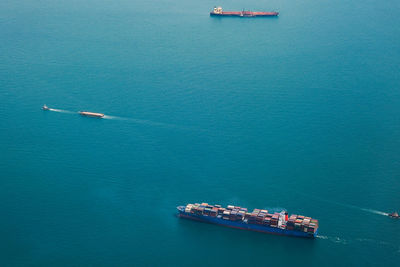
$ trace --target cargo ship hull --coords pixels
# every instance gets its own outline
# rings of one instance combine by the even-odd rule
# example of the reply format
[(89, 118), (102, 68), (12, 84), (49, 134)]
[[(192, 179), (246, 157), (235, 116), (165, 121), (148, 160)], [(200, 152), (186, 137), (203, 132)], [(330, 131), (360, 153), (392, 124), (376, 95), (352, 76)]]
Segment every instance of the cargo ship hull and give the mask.
[(221, 216), (214, 217), (210, 216), (199, 215), (185, 212), (185, 205), (177, 207), (179, 213), (178, 216), (182, 218), (219, 225), (232, 228), (247, 230), (271, 234), (291, 236), (297, 237), (310, 238), (315, 238), (317, 235), (317, 230), (315, 233), (311, 233), (292, 230), (277, 228), (279, 227), (273, 227), (262, 225), (250, 224), (243, 221), (232, 221), (223, 219)]
[(84, 111), (80, 111), (79, 113), (80, 115), (90, 117), (103, 118), (105, 115), (101, 113), (97, 113)]
[(225, 12), (218, 13), (210, 12), (210, 16), (221, 16), (240, 17), (276, 17), (280, 14), (277, 12), (253, 12), (249, 11), (239, 12), (232, 11), (232, 12), (227, 11)]

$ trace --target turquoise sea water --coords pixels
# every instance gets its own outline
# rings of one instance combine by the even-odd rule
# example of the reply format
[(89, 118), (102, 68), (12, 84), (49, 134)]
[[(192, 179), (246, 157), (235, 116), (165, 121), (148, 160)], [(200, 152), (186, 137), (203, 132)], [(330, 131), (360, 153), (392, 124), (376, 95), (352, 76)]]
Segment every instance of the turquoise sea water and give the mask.
[[(180, 1), (93, 0), (51, 1), (0, 1), (0, 144), (0, 260), (2, 266), (250, 266), (286, 265), (307, 266), (391, 266), (400, 260), (400, 222), (381, 214), (400, 209), (400, 74), (400, 1), (290, 1), (286, 0)], [(320, 219), (320, 237), (314, 241), (254, 233), (177, 219), (174, 215), (177, 205), (202, 201), (224, 205), (232, 204), (250, 208), (286, 209), (291, 213), (308, 215)], [(210, 18), (209, 11), (215, 5), (221, 5), (226, 9), (276, 10), (281, 12), (280, 18)], [(84, 118), (76, 114), (79, 109), (108, 114), (105, 119)], [(43, 103), (59, 111), (40, 111)]]

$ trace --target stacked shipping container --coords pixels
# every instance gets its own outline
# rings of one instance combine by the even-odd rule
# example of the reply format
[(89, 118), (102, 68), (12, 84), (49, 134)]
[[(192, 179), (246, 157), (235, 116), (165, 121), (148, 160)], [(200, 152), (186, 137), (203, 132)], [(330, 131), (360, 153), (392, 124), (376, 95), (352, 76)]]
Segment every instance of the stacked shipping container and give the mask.
[(318, 220), (300, 215), (291, 215), (288, 219), (287, 212), (283, 217), (281, 213), (268, 213), (268, 210), (254, 209), (250, 214), (246, 208), (239, 207), (237, 206), (229, 205), (225, 208), (221, 207), (221, 205), (210, 205), (207, 203), (196, 203), (194, 204), (188, 204), (185, 208), (185, 212), (201, 216), (206, 216), (217, 217), (226, 220), (237, 222), (242, 222), (246, 223), (290, 230), (314, 234), (317, 230), (318, 226)]
[(318, 220), (313, 219), (309, 217), (307, 217), (300, 215), (291, 215), (288, 220), (286, 228), (289, 230), (294, 230), (306, 232), (311, 233), (315, 233), (318, 227)]

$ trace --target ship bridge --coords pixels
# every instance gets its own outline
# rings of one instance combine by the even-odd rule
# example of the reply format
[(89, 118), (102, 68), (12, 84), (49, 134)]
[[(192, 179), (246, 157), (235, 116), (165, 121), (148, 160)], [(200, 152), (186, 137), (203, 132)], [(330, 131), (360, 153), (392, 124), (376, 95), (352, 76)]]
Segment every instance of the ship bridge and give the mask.
[(223, 10), (222, 12), (222, 7), (218, 6), (220, 7), (214, 7), (213, 12), (215, 14), (222, 14)]

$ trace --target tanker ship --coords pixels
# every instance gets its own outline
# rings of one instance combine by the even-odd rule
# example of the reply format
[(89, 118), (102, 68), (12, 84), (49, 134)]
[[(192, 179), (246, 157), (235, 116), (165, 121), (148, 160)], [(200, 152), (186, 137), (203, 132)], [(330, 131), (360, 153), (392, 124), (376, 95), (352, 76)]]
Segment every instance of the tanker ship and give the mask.
[(279, 15), (279, 12), (262, 12), (244, 11), (224, 11), (223, 12), (222, 7), (214, 7), (214, 9), (210, 12), (210, 16), (228, 16), (247, 17), (260, 17), (271, 16), (275, 16), (275, 17)]
[(300, 215), (292, 215), (289, 217), (286, 211), (271, 213), (266, 210), (255, 209), (251, 212), (248, 212), (247, 208), (229, 205), (225, 208), (221, 207), (221, 205), (210, 205), (207, 203), (196, 203), (177, 207), (179, 217), (204, 222), (229, 227), (266, 233), (299, 237), (310, 238), (316, 238), (318, 231), (318, 220)]
[(105, 115), (101, 113), (97, 113), (85, 111), (79, 111), (78, 113), (83, 116), (93, 117), (102, 118), (105, 116)]

